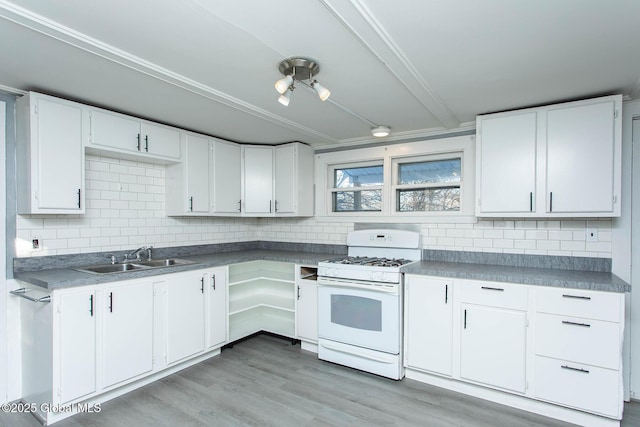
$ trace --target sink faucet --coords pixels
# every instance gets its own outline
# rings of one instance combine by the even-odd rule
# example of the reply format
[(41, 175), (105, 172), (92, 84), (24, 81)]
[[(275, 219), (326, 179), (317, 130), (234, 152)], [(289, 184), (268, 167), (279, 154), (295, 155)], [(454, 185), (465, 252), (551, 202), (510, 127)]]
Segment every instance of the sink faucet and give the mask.
[(126, 261), (135, 255), (137, 260), (140, 261), (140, 252), (147, 249), (146, 245), (141, 247), (135, 250), (128, 254), (125, 254), (124, 257)]
[(148, 245), (147, 250), (148, 261), (151, 261), (152, 259), (152, 252), (153, 246), (149, 246)]

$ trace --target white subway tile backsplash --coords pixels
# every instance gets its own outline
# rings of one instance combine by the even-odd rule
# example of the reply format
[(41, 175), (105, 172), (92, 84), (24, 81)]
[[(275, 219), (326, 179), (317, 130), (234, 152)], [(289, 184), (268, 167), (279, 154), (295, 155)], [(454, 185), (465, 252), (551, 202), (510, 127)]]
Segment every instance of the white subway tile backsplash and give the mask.
[[(345, 245), (347, 232), (354, 229), (354, 221), (327, 222), (313, 218), (170, 218), (165, 215), (165, 166), (87, 155), (86, 160), (86, 215), (28, 216), (17, 215), (17, 256), (38, 256), (105, 251), (129, 250), (147, 244), (161, 247), (259, 240)], [(480, 220), (476, 223), (431, 223), (426, 219), (419, 223), (423, 248), (431, 249), (524, 254), (611, 257), (611, 219), (572, 220), (512, 220), (508, 219)], [(585, 243), (585, 227), (598, 228), (598, 242)], [(31, 240), (34, 235), (42, 239), (43, 246), (38, 252), (32, 249)]]

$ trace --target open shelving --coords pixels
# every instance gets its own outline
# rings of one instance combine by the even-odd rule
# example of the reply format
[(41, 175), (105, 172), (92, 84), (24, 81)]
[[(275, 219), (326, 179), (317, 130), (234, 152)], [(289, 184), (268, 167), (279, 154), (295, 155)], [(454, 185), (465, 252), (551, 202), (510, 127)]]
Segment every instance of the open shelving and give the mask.
[(238, 264), (229, 265), (229, 340), (233, 341), (260, 331), (266, 331), (289, 337), (295, 337), (295, 269), (292, 263), (261, 260)]

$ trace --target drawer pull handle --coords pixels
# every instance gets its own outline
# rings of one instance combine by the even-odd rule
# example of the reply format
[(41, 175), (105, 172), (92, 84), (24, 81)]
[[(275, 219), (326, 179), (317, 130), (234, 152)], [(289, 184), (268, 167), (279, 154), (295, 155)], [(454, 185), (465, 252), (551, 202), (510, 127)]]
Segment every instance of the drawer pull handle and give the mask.
[(588, 374), (589, 372), (589, 370), (587, 370), (580, 368), (571, 367), (567, 365), (562, 365), (560, 368), (574, 371)]
[(591, 297), (577, 295), (563, 294), (562, 297), (564, 298), (568, 298), (586, 300), (591, 300)]
[(498, 288), (494, 287), (482, 286), (481, 288), (485, 290), (500, 291), (504, 291), (504, 288)]
[(567, 321), (562, 321), (563, 324), (570, 325), (586, 327), (590, 327), (591, 326), (590, 324), (582, 323)]

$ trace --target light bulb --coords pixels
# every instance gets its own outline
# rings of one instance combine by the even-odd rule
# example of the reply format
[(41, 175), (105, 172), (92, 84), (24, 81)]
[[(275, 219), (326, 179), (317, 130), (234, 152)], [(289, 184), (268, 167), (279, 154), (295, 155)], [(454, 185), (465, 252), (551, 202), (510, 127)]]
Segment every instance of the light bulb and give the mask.
[(289, 87), (293, 82), (293, 78), (290, 74), (280, 79), (275, 83), (275, 87), (278, 92), (282, 94), (287, 91)]
[(329, 98), (329, 97), (331, 93), (328, 89), (323, 86), (316, 81), (313, 81), (311, 85), (317, 93), (319, 97), (322, 101), (324, 101)]

